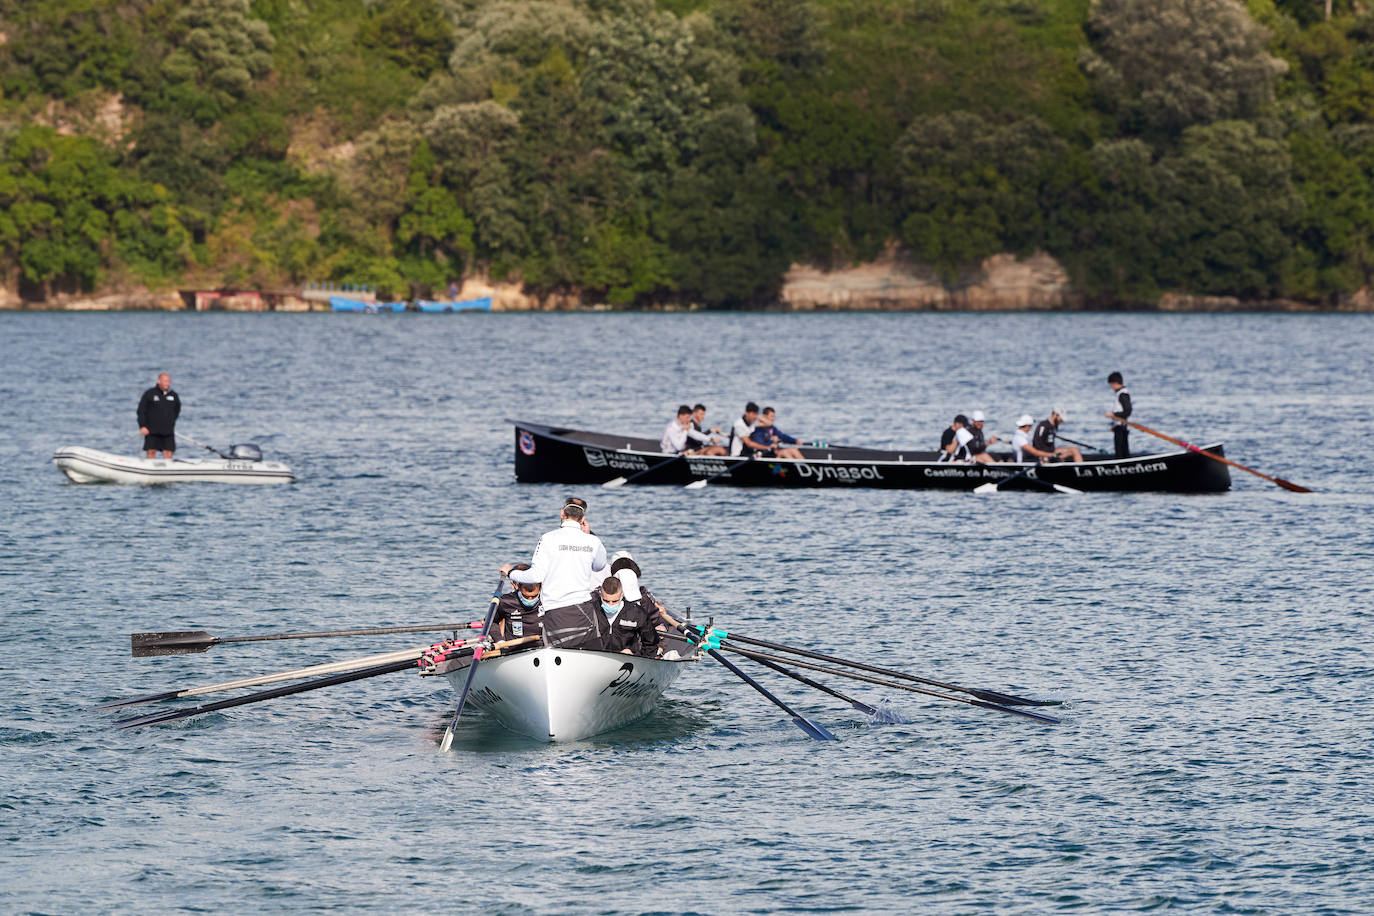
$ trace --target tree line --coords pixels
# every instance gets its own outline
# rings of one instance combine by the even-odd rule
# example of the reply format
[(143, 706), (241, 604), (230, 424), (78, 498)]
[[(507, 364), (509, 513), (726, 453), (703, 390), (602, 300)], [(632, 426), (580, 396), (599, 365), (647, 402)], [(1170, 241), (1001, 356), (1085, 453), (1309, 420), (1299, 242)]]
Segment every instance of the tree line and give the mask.
[(1105, 305), (1146, 303), (1167, 292), (1334, 302), (1368, 283), (1374, 200), (1374, 16), (1353, 0), (518, 0), (51, 0), (0, 0), (0, 277), (28, 298), (128, 284), (281, 287), (318, 280), (372, 286), (388, 297), (430, 296), (475, 270), (546, 292), (629, 306), (670, 301), (739, 308), (772, 300), (791, 262), (833, 266), (871, 258), (894, 241), (954, 284), (992, 253), (1046, 251), (1058, 259), (1088, 300)]

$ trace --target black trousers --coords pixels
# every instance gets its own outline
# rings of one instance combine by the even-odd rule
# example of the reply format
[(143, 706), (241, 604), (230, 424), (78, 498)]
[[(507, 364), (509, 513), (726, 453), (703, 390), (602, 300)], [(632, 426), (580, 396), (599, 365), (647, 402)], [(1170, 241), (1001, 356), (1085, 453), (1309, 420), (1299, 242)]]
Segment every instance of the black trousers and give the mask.
[(1129, 434), (1129, 427), (1124, 426), (1119, 426), (1113, 427), (1116, 458), (1126, 458), (1130, 457), (1128, 440)]

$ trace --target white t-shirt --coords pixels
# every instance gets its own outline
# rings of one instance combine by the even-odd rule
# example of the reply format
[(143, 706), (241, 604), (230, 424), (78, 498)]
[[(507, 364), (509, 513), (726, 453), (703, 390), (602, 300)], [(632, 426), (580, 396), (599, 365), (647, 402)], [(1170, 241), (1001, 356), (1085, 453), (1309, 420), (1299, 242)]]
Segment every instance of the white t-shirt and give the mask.
[(1031, 443), (1031, 438), (1030, 433), (1018, 428), (1012, 437), (1011, 444), (1014, 454), (1014, 459), (1017, 463), (1026, 460), (1023, 456), (1023, 448)]
[(604, 546), (598, 537), (582, 531), (579, 522), (565, 519), (558, 529), (548, 532), (541, 537), (532, 557), (529, 570), (511, 570), (510, 581), (520, 584), (542, 583), (541, 602), (545, 611), (560, 607), (578, 604), (589, 600), (594, 571), (607, 569), (607, 556)]
[(678, 454), (688, 449), (688, 432), (675, 419), (667, 424), (660, 444), (662, 452), (670, 454)]
[(749, 437), (756, 425), (745, 422), (742, 416), (735, 421), (732, 430), (732, 436), (730, 450), (730, 456), (740, 456), (744, 450), (743, 440)]
[(962, 427), (955, 431), (955, 441), (957, 444), (952, 456), (954, 460), (966, 460), (970, 458), (971, 454), (968, 448), (968, 444), (973, 438), (972, 433)]

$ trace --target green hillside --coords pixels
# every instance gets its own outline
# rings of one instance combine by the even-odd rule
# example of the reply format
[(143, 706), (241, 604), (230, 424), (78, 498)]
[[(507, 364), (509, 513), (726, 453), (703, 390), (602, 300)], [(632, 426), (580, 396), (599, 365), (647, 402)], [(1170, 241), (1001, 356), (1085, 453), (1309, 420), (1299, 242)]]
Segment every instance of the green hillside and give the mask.
[(932, 0), (43, 0), (0, 0), (0, 279), (25, 297), (147, 285), (281, 288), (318, 281), (376, 286), (386, 297), (426, 296), (474, 272), (611, 303), (690, 302), (729, 307), (769, 301), (789, 263), (839, 264), (872, 257), (893, 239), (950, 278), (994, 252), (1049, 251), (1095, 303), (1148, 302), (1164, 291), (1333, 302), (1368, 283), (1374, 210), (1374, 17), (1349, 0), (1335, 0), (1330, 20), (1319, 0)]

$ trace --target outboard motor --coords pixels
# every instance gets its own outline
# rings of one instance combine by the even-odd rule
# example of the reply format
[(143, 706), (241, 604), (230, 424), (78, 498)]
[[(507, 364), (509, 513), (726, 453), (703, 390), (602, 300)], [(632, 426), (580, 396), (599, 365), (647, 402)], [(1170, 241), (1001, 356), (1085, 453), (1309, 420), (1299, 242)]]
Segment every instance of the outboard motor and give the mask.
[(233, 460), (262, 461), (262, 452), (258, 445), (251, 443), (243, 443), (230, 445), (228, 457)]

